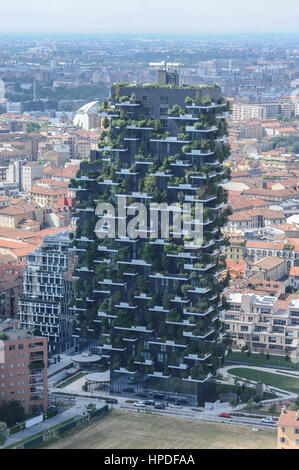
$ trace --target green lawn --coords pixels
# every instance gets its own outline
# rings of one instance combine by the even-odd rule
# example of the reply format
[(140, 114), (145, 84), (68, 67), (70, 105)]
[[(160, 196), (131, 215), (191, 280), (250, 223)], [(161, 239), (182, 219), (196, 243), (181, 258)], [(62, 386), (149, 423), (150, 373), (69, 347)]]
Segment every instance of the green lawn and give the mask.
[(80, 379), (81, 378), (87, 374), (85, 373), (80, 373), (72, 377), (58, 386), (57, 388), (63, 388), (67, 386)]
[(240, 367), (240, 368), (229, 369), (228, 372), (233, 375), (238, 377), (255, 381), (260, 381), (267, 385), (289, 391), (295, 393), (299, 394), (299, 379), (294, 378), (262, 371), (254, 369), (249, 369)]
[(225, 358), (225, 362), (232, 361), (236, 361), (245, 362), (253, 366), (258, 366), (258, 367), (270, 365), (271, 366), (279, 366), (288, 367), (294, 369), (299, 370), (299, 364), (295, 364), (290, 360), (286, 360), (285, 356), (270, 355), (269, 359), (267, 359), (265, 354), (253, 353), (249, 356), (245, 353), (241, 352), (232, 352)]

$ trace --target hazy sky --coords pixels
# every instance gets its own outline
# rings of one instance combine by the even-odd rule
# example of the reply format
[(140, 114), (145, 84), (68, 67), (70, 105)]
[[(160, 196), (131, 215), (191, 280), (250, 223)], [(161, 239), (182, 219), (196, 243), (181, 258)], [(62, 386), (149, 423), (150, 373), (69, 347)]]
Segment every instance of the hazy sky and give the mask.
[(125, 0), (15, 0), (11, 2), (2, 0), (0, 10), (0, 33), (37, 32), (108, 33), (166, 33), (170, 32), (191, 33), (278, 32), (299, 32), (299, 0)]

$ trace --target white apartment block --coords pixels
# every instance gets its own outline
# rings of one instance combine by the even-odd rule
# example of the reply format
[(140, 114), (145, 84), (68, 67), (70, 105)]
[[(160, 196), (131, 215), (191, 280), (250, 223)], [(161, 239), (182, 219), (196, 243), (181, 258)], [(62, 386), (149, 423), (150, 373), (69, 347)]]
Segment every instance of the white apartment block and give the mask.
[(27, 164), (23, 166), (22, 171), (22, 190), (26, 192), (29, 192), (33, 187), (33, 181), (38, 178), (41, 178), (43, 175), (43, 169), (41, 165), (37, 162), (28, 162)]
[(284, 355), (285, 353), (291, 354), (299, 345), (299, 299), (294, 297), (290, 297), (286, 307), (286, 301), (280, 301), (276, 297), (257, 295), (253, 293), (246, 292), (242, 293), (231, 293), (227, 298), (231, 308), (220, 314), (220, 319), (225, 325), (226, 333), (233, 339), (232, 348), (239, 349), (247, 343), (252, 351), (263, 351), (267, 353)]
[(244, 104), (238, 103), (234, 104), (233, 109), (232, 116), (233, 120), (238, 121), (252, 119), (263, 119), (272, 118), (278, 115), (282, 115), (289, 119), (290, 119), (292, 110), (292, 103), (287, 103), (273, 102), (275, 103), (251, 104)]
[(232, 118), (234, 121), (238, 121), (252, 119), (262, 119), (265, 117), (264, 114), (264, 109), (262, 105), (248, 104), (234, 104), (233, 107)]

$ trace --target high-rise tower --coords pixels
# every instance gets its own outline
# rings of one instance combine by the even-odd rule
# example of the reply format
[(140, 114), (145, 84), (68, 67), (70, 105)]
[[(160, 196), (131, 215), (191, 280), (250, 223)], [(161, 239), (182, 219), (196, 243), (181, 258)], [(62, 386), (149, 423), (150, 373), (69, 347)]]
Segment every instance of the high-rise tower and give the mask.
[[(77, 229), (74, 243), (79, 260), (75, 273), (75, 289), (77, 298), (74, 308), (77, 320), (75, 335), (87, 342), (93, 340), (110, 363), (111, 375), (111, 393), (148, 395), (160, 393), (167, 399), (180, 396), (194, 404), (201, 402), (208, 396), (211, 380), (224, 357), (224, 346), (220, 343), (221, 329), (218, 314), (223, 308), (222, 294), (228, 282), (223, 276), (224, 262), (221, 253), (225, 241), (220, 230), (227, 218), (227, 196), (220, 183), (230, 176), (222, 164), (229, 156), (225, 115), (227, 104), (222, 100), (219, 86), (132, 85), (120, 84), (112, 87), (110, 102), (105, 102), (101, 110), (101, 117), (105, 117), (98, 150), (91, 152), (90, 162), (83, 162), (72, 186), (76, 193), (76, 205)], [(175, 238), (174, 221), (167, 237), (153, 237), (152, 226), (147, 222), (148, 238), (131, 237), (117, 231), (117, 224), (125, 218), (127, 225), (132, 216), (124, 216), (117, 205), (121, 197), (126, 199), (126, 210), (131, 204), (142, 203), (148, 208), (151, 203), (177, 204), (183, 209), (185, 203), (203, 204), (203, 218), (193, 223), (202, 225), (203, 243), (196, 246), (183, 231), (181, 238)], [(116, 208), (109, 221), (116, 226), (115, 238), (97, 238), (103, 236), (98, 227), (105, 216), (95, 208), (104, 201)], [(145, 232), (141, 224), (138, 230)]]

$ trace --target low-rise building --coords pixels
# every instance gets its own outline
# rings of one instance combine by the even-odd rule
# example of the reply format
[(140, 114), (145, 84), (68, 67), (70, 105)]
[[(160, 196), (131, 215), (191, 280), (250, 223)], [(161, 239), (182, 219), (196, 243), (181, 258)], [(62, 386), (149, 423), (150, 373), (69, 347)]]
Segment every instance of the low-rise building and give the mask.
[(299, 449), (299, 411), (294, 411), (288, 410), (284, 407), (282, 409), (280, 417), (278, 422), (277, 441), (277, 445), (278, 449)]
[(232, 344), (233, 348), (239, 349), (247, 344), (254, 351), (262, 351), (280, 355), (289, 354), (299, 346), (299, 299), (295, 296), (291, 296), (286, 300), (282, 301), (275, 297), (262, 295), (258, 295), (252, 292), (235, 292), (231, 293), (226, 297), (230, 305), (228, 310), (220, 315), (220, 320), (223, 321), (226, 331), (232, 339)]
[(274, 256), (269, 256), (271, 257), (266, 257), (261, 259), (252, 265), (248, 266), (247, 273), (248, 277), (260, 274), (259, 279), (271, 281), (277, 281), (285, 277), (287, 273), (286, 266), (286, 261), (282, 258)]
[(30, 200), (38, 204), (43, 207), (49, 207), (57, 204), (59, 200), (68, 196), (68, 188), (64, 187), (60, 188), (55, 188), (55, 189), (39, 186), (33, 188), (30, 192)]

